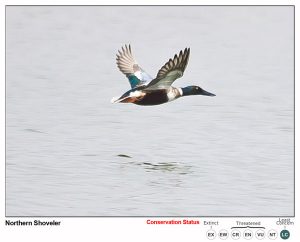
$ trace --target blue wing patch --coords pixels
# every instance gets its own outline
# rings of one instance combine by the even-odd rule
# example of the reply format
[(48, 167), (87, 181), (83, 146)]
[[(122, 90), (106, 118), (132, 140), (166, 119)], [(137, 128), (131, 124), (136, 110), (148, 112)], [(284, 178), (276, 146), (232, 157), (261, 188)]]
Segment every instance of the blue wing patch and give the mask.
[(128, 75), (128, 79), (130, 83), (131, 87), (131, 88), (135, 88), (137, 86), (141, 84), (141, 80), (140, 80), (134, 75)]

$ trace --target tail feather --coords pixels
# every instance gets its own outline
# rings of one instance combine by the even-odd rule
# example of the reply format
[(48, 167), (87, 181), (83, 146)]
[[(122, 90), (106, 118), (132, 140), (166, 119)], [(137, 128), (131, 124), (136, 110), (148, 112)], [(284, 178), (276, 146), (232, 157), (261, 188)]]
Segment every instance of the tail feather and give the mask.
[(141, 91), (132, 91), (134, 92), (125, 93), (123, 96), (119, 97), (113, 97), (111, 101), (111, 103), (134, 103), (142, 99), (142, 98), (147, 94)]
[(129, 96), (128, 96), (121, 98), (122, 97), (116, 98), (118, 97), (113, 97), (111, 101), (111, 103), (134, 103), (137, 99), (137, 98)]
[(120, 97), (114, 97), (111, 99), (111, 103), (116, 103), (120, 102)]

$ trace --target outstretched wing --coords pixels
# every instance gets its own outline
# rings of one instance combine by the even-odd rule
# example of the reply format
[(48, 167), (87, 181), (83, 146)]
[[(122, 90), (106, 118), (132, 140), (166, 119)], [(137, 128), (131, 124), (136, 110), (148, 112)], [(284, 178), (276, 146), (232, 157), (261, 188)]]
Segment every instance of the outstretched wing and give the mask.
[(190, 51), (190, 48), (185, 48), (185, 50), (180, 52), (178, 55), (176, 54), (173, 59), (169, 59), (159, 71), (155, 79), (152, 80), (148, 85), (147, 89), (162, 89), (169, 88), (176, 79), (180, 78), (183, 74), (186, 67), (188, 63)]
[(142, 85), (154, 79), (148, 74), (139, 66), (132, 53), (130, 44), (129, 46), (125, 45), (125, 47), (122, 47), (122, 49), (118, 51), (117, 58), (116, 57), (117, 63), (117, 65), (120, 71), (124, 74), (125, 74), (129, 81), (132, 88)]

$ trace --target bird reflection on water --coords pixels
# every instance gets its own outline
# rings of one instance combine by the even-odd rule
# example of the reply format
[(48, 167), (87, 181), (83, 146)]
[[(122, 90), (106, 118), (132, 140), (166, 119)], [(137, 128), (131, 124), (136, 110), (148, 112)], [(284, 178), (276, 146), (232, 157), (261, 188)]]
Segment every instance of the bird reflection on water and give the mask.
[(146, 172), (152, 172), (156, 171), (167, 172), (173, 172), (177, 173), (181, 175), (191, 174), (192, 173), (191, 166), (183, 164), (179, 162), (160, 162), (154, 163), (156, 162), (143, 161), (145, 162), (139, 161), (135, 161), (131, 160), (133, 157), (123, 154), (119, 154), (118, 157), (127, 158), (127, 164), (139, 166), (144, 168)]

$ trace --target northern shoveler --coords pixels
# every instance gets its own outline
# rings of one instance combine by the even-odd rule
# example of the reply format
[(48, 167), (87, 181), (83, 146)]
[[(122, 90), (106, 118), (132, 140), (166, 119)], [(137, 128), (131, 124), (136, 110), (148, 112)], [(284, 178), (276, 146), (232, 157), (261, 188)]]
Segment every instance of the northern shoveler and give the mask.
[(117, 56), (117, 65), (120, 71), (125, 74), (129, 81), (132, 89), (126, 92), (120, 97), (112, 99), (112, 103), (133, 103), (139, 105), (157, 105), (172, 101), (182, 96), (195, 95), (215, 96), (215, 94), (210, 93), (197, 86), (188, 86), (183, 88), (179, 88), (171, 86), (174, 81), (182, 76), (187, 65), (190, 53), (190, 49), (186, 48), (173, 58), (166, 62), (158, 72), (156, 78), (153, 78), (148, 74), (139, 66), (132, 53), (130, 44), (124, 46)]

